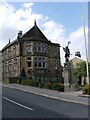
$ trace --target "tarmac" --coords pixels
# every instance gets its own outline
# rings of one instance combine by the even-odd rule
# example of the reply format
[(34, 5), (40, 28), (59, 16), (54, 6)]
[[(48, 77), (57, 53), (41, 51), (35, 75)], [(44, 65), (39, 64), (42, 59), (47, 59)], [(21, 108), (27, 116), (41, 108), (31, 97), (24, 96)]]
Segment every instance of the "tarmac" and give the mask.
[(8, 88), (20, 90), (26, 92), (27, 92), (38, 95), (46, 97), (53, 99), (56, 99), (61, 101), (74, 103), (77, 104), (90, 105), (90, 101), (89, 103), (90, 99), (90, 95), (84, 95), (83, 96), (82, 91), (76, 91), (78, 92), (73, 91), (67, 92), (62, 92), (51, 90), (40, 88), (23, 85), (17, 84), (4, 84), (1, 86), (5, 87), (9, 87)]

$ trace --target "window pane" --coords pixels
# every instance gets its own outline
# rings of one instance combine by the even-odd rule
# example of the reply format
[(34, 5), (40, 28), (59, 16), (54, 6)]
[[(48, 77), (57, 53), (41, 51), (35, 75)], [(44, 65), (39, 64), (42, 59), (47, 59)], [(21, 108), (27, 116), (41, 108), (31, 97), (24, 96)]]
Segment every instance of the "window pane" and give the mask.
[(35, 63), (35, 68), (37, 68), (38, 67), (38, 63), (36, 61)]
[(39, 67), (41, 68), (42, 67), (42, 63), (40, 61), (39, 63)]
[(43, 62), (43, 68), (46, 68), (46, 62)]
[(35, 44), (35, 52), (37, 52), (37, 46)]
[(28, 67), (31, 67), (31, 62), (32, 61), (28, 62)]
[(55, 63), (55, 69), (58, 69), (58, 65), (59, 64)]
[(28, 61), (31, 60), (31, 56), (30, 58), (29, 56)]
[(35, 58), (35, 62), (36, 61), (39, 59)]
[(42, 50), (41, 46), (38, 46), (38, 51), (41, 52)]
[(27, 48), (27, 52), (31, 52), (31, 45), (28, 45)]

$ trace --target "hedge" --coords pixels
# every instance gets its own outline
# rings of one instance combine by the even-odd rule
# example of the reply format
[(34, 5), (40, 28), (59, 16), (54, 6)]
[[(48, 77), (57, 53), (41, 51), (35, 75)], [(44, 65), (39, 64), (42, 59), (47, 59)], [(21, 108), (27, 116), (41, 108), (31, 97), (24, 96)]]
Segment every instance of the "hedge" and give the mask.
[(52, 89), (52, 84), (49, 82), (45, 83), (44, 84), (44, 88), (48, 89)]
[(26, 85), (26, 80), (21, 80), (21, 85)]
[(82, 93), (85, 94), (90, 95), (90, 85), (86, 84), (88, 85), (84, 85), (86, 86), (84, 87)]
[(30, 80), (26, 80), (26, 85), (29, 86), (30, 86), (31, 82)]
[(55, 83), (48, 81), (50, 82), (45, 82), (45, 83), (38, 81), (38, 82), (35, 80), (17, 80), (17, 82), (18, 84), (30, 86), (42, 88), (55, 90), (59, 91), (64, 92), (64, 84), (60, 83), (57, 83), (53, 82)]
[(39, 83), (39, 88), (44, 88), (44, 83), (40, 82)]
[(64, 92), (64, 84), (60, 83), (58, 83), (58, 91)]
[(58, 89), (57, 88), (57, 83), (53, 83), (52, 88), (54, 90)]

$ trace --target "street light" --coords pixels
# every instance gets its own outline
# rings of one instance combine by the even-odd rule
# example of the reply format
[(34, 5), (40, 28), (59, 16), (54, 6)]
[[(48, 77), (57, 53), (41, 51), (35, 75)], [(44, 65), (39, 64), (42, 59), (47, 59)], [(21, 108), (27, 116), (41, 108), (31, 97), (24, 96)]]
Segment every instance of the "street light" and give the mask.
[(87, 49), (86, 37), (85, 28), (84, 20), (83, 13), (82, 3), (81, 1), (81, 6), (82, 16), (83, 28), (84, 35), (85, 45), (86, 55), (86, 59), (87, 71), (87, 75), (88, 85), (89, 83), (89, 73), (88, 66), (88, 62)]

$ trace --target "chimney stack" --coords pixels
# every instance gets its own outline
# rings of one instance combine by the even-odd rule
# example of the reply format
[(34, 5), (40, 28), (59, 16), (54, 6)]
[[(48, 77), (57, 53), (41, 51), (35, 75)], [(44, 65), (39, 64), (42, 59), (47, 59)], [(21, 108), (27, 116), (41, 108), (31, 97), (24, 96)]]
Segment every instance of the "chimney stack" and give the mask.
[(22, 36), (22, 31), (19, 31), (18, 34), (17, 38), (23, 37)]
[(77, 56), (81, 58), (81, 56), (80, 51), (76, 51), (78, 52), (75, 52), (75, 56)]
[(9, 45), (10, 43), (10, 37), (9, 39)]
[(36, 27), (36, 20), (34, 20), (34, 24)]

